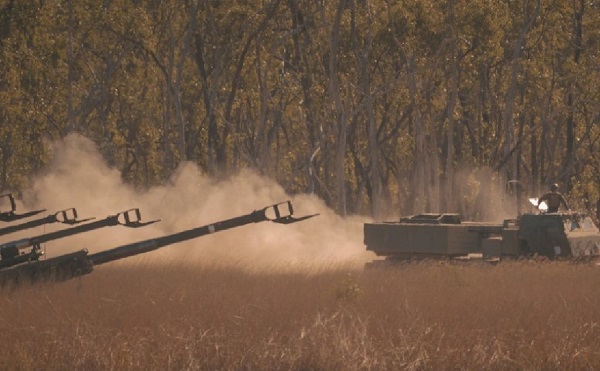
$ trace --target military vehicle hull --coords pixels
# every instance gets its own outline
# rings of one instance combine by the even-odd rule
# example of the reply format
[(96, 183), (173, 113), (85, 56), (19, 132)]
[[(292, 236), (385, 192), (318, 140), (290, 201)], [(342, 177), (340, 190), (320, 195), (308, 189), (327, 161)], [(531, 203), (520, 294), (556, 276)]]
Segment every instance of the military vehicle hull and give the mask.
[(600, 255), (600, 233), (590, 218), (580, 214), (525, 214), (516, 219), (506, 220), (501, 223), (462, 222), (457, 214), (421, 214), (403, 218), (397, 222), (387, 222), (365, 223), (364, 228), (364, 240), (367, 250), (389, 259), (447, 258), (481, 258), (492, 261), (497, 261), (503, 258), (516, 258), (540, 256), (551, 258), (573, 258), (594, 257)]

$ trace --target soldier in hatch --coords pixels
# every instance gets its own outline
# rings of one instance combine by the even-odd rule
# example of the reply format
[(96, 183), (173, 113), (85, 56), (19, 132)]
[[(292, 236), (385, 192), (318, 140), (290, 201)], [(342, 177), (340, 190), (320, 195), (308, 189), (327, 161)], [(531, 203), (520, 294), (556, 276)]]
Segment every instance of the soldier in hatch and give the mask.
[(538, 200), (538, 208), (542, 201), (546, 203), (548, 207), (547, 212), (550, 213), (557, 213), (561, 204), (564, 206), (567, 211), (570, 211), (570, 207), (562, 194), (558, 190), (558, 184), (551, 184), (550, 191), (541, 196)]

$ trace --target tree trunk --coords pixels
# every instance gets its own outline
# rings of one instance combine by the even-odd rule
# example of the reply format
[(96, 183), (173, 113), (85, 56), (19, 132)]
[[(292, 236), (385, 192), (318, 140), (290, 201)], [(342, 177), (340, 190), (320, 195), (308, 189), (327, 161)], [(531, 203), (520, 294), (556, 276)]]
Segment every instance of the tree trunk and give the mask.
[(454, 142), (455, 128), (454, 115), (458, 94), (458, 65), (457, 40), (454, 29), (454, 11), (453, 4), (451, 1), (449, 10), (450, 38), (450, 77), (448, 85), (447, 105), (446, 118), (447, 123), (446, 134), (447, 147), (445, 165), (445, 182), (444, 193), (441, 199), (441, 205), (443, 210), (454, 210), (457, 205), (452, 201), (456, 199), (454, 189), (454, 151), (455, 153)]
[[(505, 107), (503, 113), (503, 119), (504, 143), (502, 149), (502, 160), (505, 164), (505, 175), (508, 180), (512, 180), (516, 175), (516, 169), (517, 163), (514, 154), (515, 139), (514, 136), (514, 107), (517, 94), (518, 80), (518, 75), (520, 64), (520, 57), (526, 37), (534, 22), (537, 18), (539, 14), (541, 5), (541, 0), (537, 0), (536, 6), (531, 14), (524, 14), (524, 19), (517, 39), (513, 48), (510, 80), (510, 84), (505, 97)], [(527, 8), (527, 1), (524, 7)]]
[(75, 118), (73, 96), (74, 96), (73, 91), (74, 62), (73, 57), (73, 38), (74, 28), (73, 5), (72, 0), (69, 0), (67, 5), (68, 7), (68, 36), (67, 59), (67, 109), (68, 131), (71, 132), (76, 130)]
[(337, 7), (329, 41), (329, 56), (328, 65), (329, 75), (328, 84), (330, 101), (333, 107), (334, 119), (337, 129), (337, 137), (335, 163), (335, 173), (337, 202), (336, 211), (343, 216), (347, 215), (346, 194), (345, 158), (347, 137), (347, 125), (345, 111), (342, 101), (339, 80), (337, 75), (338, 71), (337, 67), (338, 57), (340, 24), (343, 11), (346, 7), (346, 0), (339, 0)]
[(413, 203), (412, 208), (414, 213), (422, 213), (425, 209), (425, 170), (426, 164), (424, 160), (425, 154), (425, 140), (424, 125), (416, 98), (418, 95), (416, 79), (415, 63), (414, 56), (411, 56), (408, 61), (408, 87), (410, 92), (411, 100), (412, 124), (414, 133), (413, 164), (413, 173), (411, 190), (415, 196), (411, 199)]
[[(570, 190), (572, 186), (571, 179), (574, 171), (575, 159), (575, 130), (576, 126), (574, 100), (574, 96), (577, 88), (574, 83), (569, 88), (567, 95), (567, 102), (568, 116), (566, 122), (566, 149), (564, 165), (564, 179), (563, 181), (565, 190)], [(577, 8), (574, 15), (573, 30), (573, 41), (574, 51), (573, 60), (576, 65), (579, 64), (583, 47), (583, 18), (585, 7), (585, 0), (579, 0)]]
[[(217, 121), (215, 111), (217, 93), (214, 91), (219, 89), (223, 65), (221, 63), (215, 63), (215, 68), (210, 77), (206, 67), (204, 44), (201, 31), (197, 29), (194, 36), (195, 40), (195, 55), (194, 60), (199, 72), (201, 83), (202, 101), (204, 106), (207, 124), (207, 146), (206, 150), (208, 171), (213, 174), (216, 173), (218, 165), (215, 156), (216, 149), (220, 147), (221, 145), (218, 133)], [(214, 25), (215, 21), (209, 5), (207, 1), (204, 5), (207, 19), (207, 24)], [(214, 27), (210, 30), (213, 35), (218, 32)], [(220, 62), (219, 57), (214, 58)]]

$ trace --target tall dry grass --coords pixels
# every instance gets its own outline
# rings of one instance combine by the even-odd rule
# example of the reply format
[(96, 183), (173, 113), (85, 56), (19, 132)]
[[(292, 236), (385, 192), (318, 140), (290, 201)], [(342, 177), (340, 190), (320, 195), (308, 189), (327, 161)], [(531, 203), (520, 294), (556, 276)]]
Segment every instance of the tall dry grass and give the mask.
[(286, 273), (254, 274), (228, 269), (197, 270), (192, 268), (139, 266), (129, 269), (122, 267), (101, 267), (80, 281), (0, 292), (0, 369), (7, 370), (81, 370), (134, 369), (178, 370), (187, 369), (214, 370), (246, 369), (291, 370), (438, 370), (442, 369), (497, 370), (513, 369), (546, 370), (600, 369), (600, 267), (565, 263), (519, 262), (495, 266), (461, 265), (430, 262), (400, 266), (393, 269), (342, 270), (317, 274)]

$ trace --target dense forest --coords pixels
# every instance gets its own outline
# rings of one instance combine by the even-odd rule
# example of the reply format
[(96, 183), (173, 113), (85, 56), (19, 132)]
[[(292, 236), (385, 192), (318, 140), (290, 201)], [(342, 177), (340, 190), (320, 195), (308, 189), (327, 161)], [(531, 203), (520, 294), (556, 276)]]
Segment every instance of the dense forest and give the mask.
[(219, 179), (247, 168), (274, 179), (290, 193), (306, 192), (318, 195), (341, 216), (356, 213), (378, 216), (443, 211), (459, 212), (469, 218), (486, 218), (494, 207), (492, 195), (502, 195), (503, 205), (521, 209), (520, 199), (539, 194), (555, 181), (568, 196), (573, 207), (593, 213), (600, 197), (600, 4), (599, 0), (258, 0), (30, 0), (0, 0), (0, 190), (18, 192), (26, 188), (34, 175), (45, 169), (52, 156), (52, 143), (76, 132), (92, 140), (109, 163), (121, 172), (123, 180), (141, 189), (164, 183), (182, 162), (193, 161), (205, 174)]

